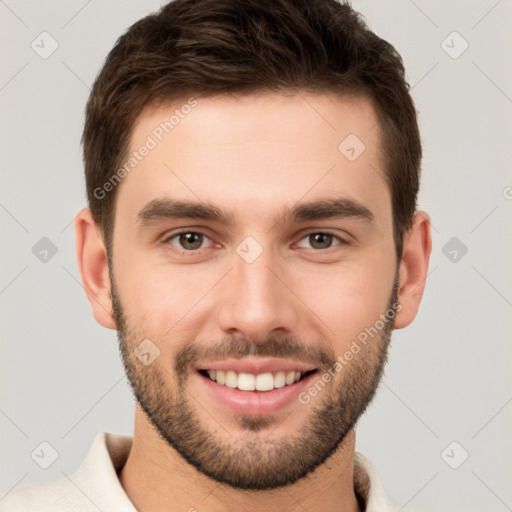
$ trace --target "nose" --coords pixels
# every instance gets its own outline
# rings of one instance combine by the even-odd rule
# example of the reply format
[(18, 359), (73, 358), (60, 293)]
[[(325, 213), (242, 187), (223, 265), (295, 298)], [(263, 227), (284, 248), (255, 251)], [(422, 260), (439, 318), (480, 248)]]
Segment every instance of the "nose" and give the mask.
[(299, 316), (299, 303), (290, 289), (284, 266), (269, 250), (263, 250), (262, 254), (254, 261), (249, 263), (236, 253), (233, 259), (233, 267), (223, 284), (222, 296), (218, 309), (218, 316), (219, 328), (228, 335), (236, 337), (241, 337), (256, 343), (264, 341), (275, 331), (288, 334), (297, 327)]

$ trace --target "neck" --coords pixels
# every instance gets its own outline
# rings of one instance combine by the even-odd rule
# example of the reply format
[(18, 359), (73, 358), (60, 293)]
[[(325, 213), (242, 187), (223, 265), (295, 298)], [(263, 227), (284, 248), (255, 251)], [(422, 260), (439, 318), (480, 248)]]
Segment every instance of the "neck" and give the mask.
[(361, 512), (354, 490), (353, 479), (353, 462), (355, 446), (355, 430), (350, 432), (333, 455), (321, 466), (308, 476), (291, 485), (278, 489), (263, 491), (251, 491), (239, 490), (216, 482), (201, 473), (188, 463), (171, 447), (161, 438), (137, 405), (136, 412), (133, 445), (126, 463), (119, 475), (120, 482), (128, 496), (139, 512), (151, 512), (165, 510), (171, 512), (186, 511), (219, 512), (234, 508), (250, 512), (279, 510), (281, 512), (295, 511), (299, 508), (311, 512), (330, 510), (340, 512)]

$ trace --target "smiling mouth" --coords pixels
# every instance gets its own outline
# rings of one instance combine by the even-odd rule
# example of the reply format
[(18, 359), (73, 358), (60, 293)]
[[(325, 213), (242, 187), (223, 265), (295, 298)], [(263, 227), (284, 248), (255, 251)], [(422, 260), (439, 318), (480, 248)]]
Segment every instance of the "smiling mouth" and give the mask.
[(239, 390), (244, 391), (266, 392), (292, 385), (318, 370), (314, 369), (306, 372), (296, 370), (286, 371), (268, 372), (256, 374), (237, 372), (230, 370), (225, 371), (221, 370), (199, 370), (199, 373), (220, 385)]

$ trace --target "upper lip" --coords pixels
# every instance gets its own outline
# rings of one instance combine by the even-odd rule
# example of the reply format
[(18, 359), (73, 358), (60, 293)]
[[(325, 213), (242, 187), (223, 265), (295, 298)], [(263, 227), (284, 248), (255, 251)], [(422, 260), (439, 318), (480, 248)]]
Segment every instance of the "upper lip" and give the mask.
[(220, 361), (207, 362), (197, 365), (197, 370), (216, 370), (227, 371), (231, 370), (240, 373), (259, 374), (271, 372), (286, 371), (299, 371), (303, 373), (317, 369), (310, 363), (278, 358), (265, 358), (248, 357), (239, 359), (233, 358)]

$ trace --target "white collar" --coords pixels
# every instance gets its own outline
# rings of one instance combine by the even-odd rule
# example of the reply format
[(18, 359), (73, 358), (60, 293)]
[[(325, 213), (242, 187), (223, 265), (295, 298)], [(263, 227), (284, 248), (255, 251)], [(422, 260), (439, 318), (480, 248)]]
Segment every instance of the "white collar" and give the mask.
[[(17, 489), (0, 499), (0, 509), (10, 512), (28, 512), (34, 510), (34, 504), (39, 511), (66, 512), (72, 511), (89, 512), (101, 510), (111, 512), (137, 512), (124, 490), (117, 475), (127, 460), (133, 441), (131, 436), (102, 432), (95, 437), (87, 456), (76, 472), (64, 478), (49, 483)], [(366, 512), (396, 512), (400, 509), (390, 499), (385, 492), (376, 469), (370, 461), (360, 453), (355, 452), (354, 461), (354, 489)]]

